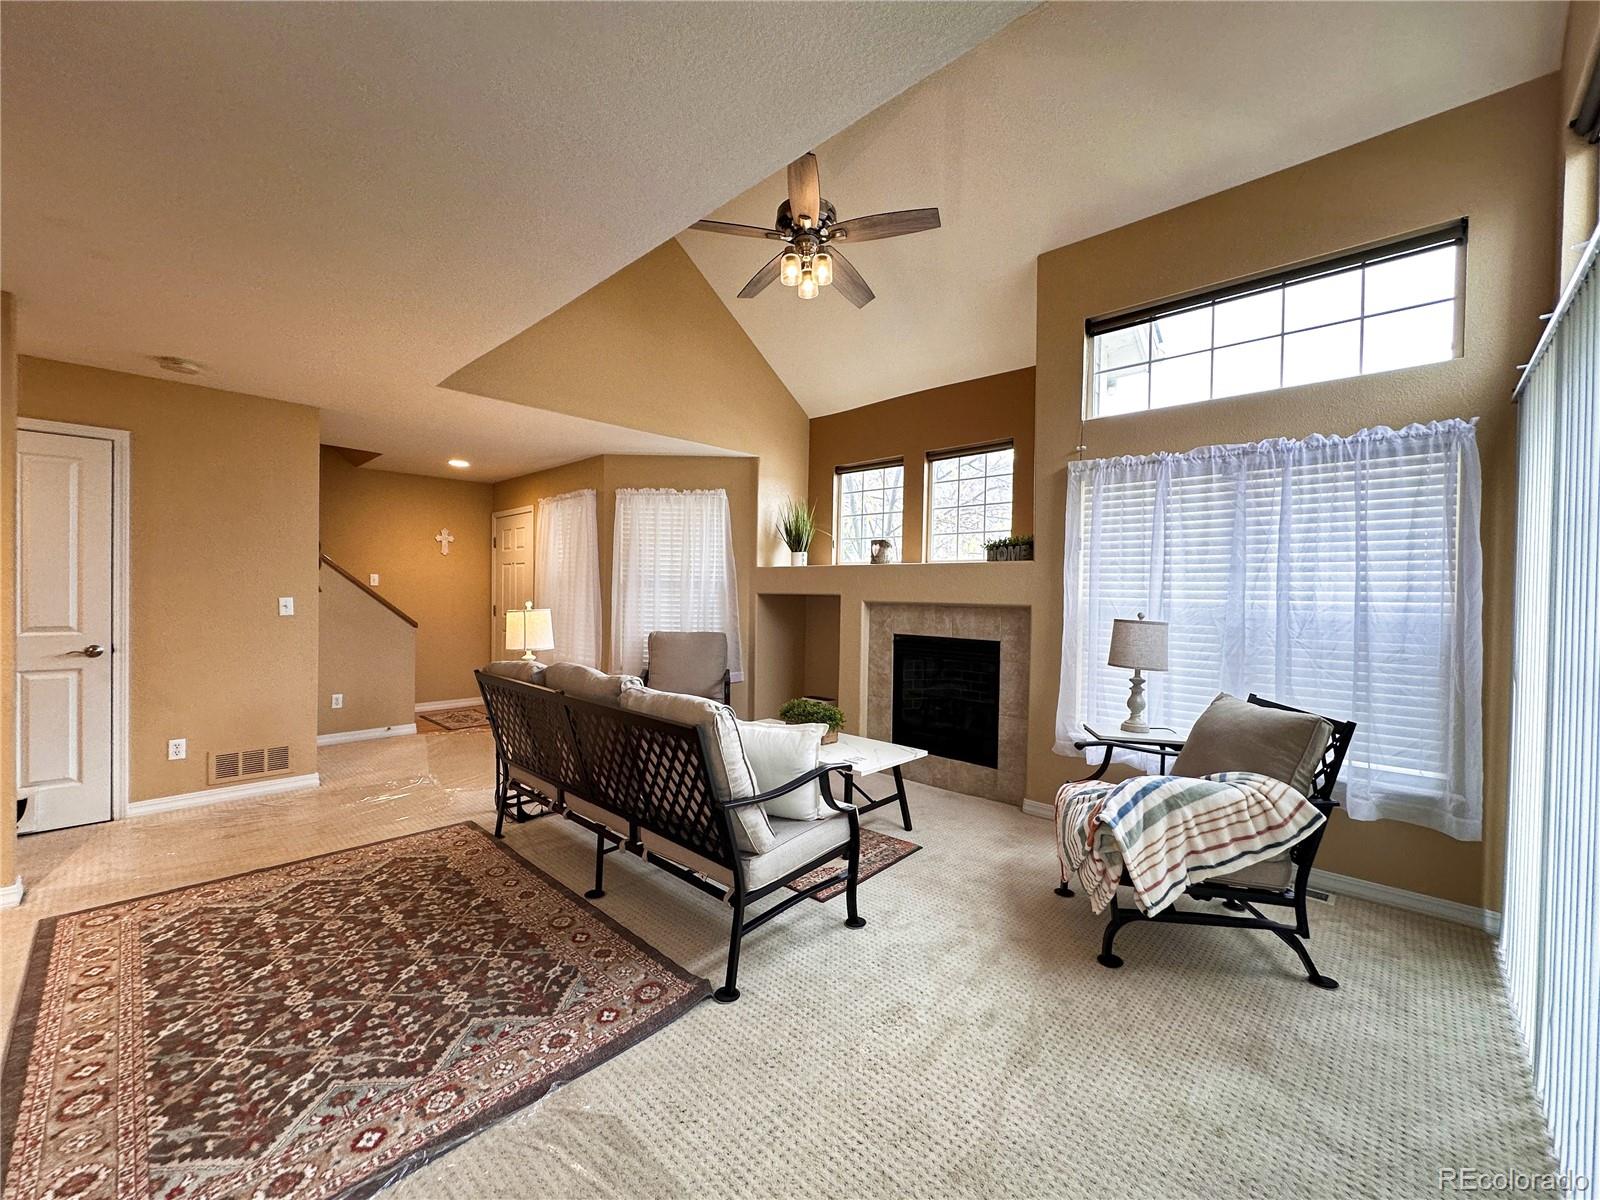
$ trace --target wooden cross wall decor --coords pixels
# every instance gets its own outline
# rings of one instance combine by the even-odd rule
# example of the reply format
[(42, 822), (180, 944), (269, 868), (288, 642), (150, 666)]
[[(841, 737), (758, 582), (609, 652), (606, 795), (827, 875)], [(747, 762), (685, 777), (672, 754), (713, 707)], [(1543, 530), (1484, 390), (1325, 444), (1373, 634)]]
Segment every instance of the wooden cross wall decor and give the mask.
[(448, 555), (450, 543), (456, 540), (447, 528), (442, 528), (440, 532), (434, 536), (434, 540), (440, 544), (441, 555)]

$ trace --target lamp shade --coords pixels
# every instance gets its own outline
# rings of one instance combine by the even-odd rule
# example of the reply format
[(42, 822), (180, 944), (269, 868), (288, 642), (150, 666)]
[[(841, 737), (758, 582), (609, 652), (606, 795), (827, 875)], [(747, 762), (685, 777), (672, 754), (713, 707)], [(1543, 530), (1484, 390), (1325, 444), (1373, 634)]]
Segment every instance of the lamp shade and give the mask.
[(537, 651), (553, 649), (555, 645), (550, 609), (534, 609), (530, 604), (521, 609), (509, 609), (506, 615), (506, 649), (511, 650)]
[(1137, 620), (1117, 619), (1113, 622), (1107, 665), (1129, 669), (1164, 671), (1168, 669), (1168, 625), (1165, 621), (1146, 621), (1141, 612)]

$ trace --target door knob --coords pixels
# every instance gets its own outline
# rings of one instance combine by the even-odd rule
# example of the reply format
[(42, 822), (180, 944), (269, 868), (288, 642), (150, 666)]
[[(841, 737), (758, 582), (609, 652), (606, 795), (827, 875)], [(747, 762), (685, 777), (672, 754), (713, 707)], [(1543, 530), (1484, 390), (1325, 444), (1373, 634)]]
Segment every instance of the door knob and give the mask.
[(81, 651), (75, 652), (89, 658), (97, 658), (103, 655), (104, 649), (100, 644), (90, 644)]

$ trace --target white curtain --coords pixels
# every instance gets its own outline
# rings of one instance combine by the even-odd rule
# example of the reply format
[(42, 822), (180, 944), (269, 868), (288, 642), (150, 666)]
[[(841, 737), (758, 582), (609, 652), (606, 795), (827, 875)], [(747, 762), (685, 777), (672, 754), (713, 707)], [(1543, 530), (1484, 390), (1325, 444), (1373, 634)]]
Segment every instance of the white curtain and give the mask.
[(1319, 436), (1069, 464), (1062, 667), (1055, 751), (1067, 755), (1089, 726), (1113, 732), (1125, 717), (1129, 672), (1106, 666), (1111, 621), (1139, 613), (1170, 623), (1169, 671), (1150, 675), (1148, 723), (1185, 731), (1219, 691), (1267, 698), (1359, 724), (1341, 779), (1345, 809), (1355, 819), (1399, 818), (1468, 841), (1482, 837), (1482, 681), (1480, 475), (1473, 423), (1452, 420), (1398, 430), (1379, 427), (1345, 438)]
[(594, 490), (582, 490), (539, 500), (536, 519), (534, 589), (536, 606), (550, 609), (557, 648), (544, 656), (552, 661), (567, 661), (598, 667), (600, 660), (600, 634), (601, 616), (596, 496)]
[(614, 671), (638, 674), (646, 665), (647, 636), (654, 631), (720, 631), (727, 634), (731, 680), (743, 680), (737, 591), (728, 501), (725, 491), (620, 490), (616, 492), (613, 569), (611, 660)]

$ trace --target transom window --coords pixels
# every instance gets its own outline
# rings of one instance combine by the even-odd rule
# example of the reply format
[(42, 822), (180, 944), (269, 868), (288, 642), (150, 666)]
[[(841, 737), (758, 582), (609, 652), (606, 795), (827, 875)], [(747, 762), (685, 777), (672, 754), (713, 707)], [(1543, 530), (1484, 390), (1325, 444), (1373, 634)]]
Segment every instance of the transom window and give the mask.
[(902, 539), (904, 468), (902, 461), (896, 461), (837, 469), (836, 542), (839, 563), (870, 563), (873, 540), (882, 538), (892, 541), (895, 561), (902, 561)]
[(1085, 403), (1088, 418), (1110, 416), (1381, 372), (1446, 360), (1459, 355), (1466, 220), (1451, 227), (1168, 304), (1086, 323), (1092, 346), (1092, 380)]
[(931, 485), (929, 510), (928, 561), (967, 561), (985, 559), (984, 542), (1012, 536), (1014, 448), (1011, 444), (929, 455)]

